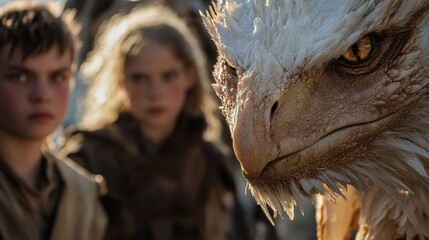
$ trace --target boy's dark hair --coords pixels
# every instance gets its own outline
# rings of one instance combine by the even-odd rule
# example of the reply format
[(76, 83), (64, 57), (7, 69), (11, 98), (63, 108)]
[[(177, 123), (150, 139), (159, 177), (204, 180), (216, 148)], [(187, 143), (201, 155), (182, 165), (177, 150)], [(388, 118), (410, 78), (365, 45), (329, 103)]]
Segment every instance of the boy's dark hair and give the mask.
[(6, 5), (0, 9), (0, 50), (4, 50), (4, 46), (10, 46), (9, 57), (11, 57), (17, 48), (21, 50), (23, 60), (32, 55), (43, 53), (51, 49), (54, 45), (58, 45), (61, 55), (66, 51), (70, 51), (73, 62), (75, 57), (77, 38), (75, 32), (75, 28), (62, 17), (58, 11), (51, 5), (26, 1), (16, 1)]

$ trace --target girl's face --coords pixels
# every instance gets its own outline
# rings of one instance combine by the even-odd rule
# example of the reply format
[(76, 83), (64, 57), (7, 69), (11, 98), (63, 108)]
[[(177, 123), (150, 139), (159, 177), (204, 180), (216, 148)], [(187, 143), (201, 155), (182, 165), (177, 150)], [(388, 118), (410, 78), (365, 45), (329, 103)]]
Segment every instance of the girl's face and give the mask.
[(144, 134), (155, 142), (161, 141), (170, 134), (174, 127), (177, 119), (185, 103), (187, 91), (193, 86), (195, 79), (194, 70), (185, 67), (182, 61), (176, 57), (170, 47), (152, 43), (142, 49), (137, 56), (129, 58), (124, 67), (125, 76), (124, 85), (127, 95), (129, 101), (131, 114), (137, 119)]

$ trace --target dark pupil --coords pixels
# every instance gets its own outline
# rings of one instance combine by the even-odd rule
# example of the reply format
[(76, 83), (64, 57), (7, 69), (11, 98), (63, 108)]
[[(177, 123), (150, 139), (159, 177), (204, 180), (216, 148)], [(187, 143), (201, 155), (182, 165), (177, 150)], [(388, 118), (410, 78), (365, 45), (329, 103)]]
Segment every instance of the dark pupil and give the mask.
[(359, 53), (358, 44), (354, 44), (352, 47), (353, 55), (357, 58), (357, 62), (361, 61), (362, 60), (360, 55)]

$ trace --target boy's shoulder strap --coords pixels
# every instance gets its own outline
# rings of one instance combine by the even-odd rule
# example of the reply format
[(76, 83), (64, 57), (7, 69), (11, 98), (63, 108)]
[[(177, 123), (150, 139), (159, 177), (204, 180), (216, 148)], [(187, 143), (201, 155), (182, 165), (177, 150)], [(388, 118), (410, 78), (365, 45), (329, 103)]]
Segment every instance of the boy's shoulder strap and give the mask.
[(57, 209), (57, 214), (52, 233), (52, 239), (56, 239), (55, 236), (62, 237), (67, 236), (67, 239), (91, 239), (95, 236), (101, 236), (106, 222), (104, 212), (100, 211), (100, 203), (99, 201), (100, 195), (106, 194), (107, 188), (102, 177), (98, 175), (94, 176), (70, 160), (66, 159), (56, 161), (61, 178), (64, 185)]
[(58, 167), (61, 174), (63, 174), (66, 179), (64, 181), (68, 180), (68, 184), (75, 185), (80, 189), (91, 192), (93, 191), (94, 182), (97, 190), (96, 193), (98, 193), (98, 197), (101, 196), (105, 196), (107, 193), (107, 186), (103, 176), (97, 174), (97, 175), (92, 174), (72, 160), (65, 158), (67, 159), (58, 160)]

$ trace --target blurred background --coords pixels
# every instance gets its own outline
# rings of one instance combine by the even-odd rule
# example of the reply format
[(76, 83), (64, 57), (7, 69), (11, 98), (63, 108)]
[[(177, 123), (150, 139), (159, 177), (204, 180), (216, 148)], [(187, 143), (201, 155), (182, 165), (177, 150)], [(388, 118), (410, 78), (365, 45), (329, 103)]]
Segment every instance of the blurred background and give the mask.
[[(84, 95), (86, 87), (85, 80), (80, 77), (79, 72), (80, 65), (92, 48), (97, 31), (102, 23), (117, 13), (129, 12), (132, 8), (157, 3), (163, 3), (170, 7), (184, 19), (200, 40), (200, 42), (207, 56), (207, 67), (211, 73), (216, 59), (216, 50), (203, 26), (199, 15), (199, 11), (205, 12), (212, 0), (58, 0), (54, 1), (44, 0), (39, 0), (42, 2), (54, 2), (65, 10), (72, 9), (76, 9), (76, 20), (80, 23), (81, 27), (80, 36), (82, 44), (78, 57), (78, 69), (75, 79), (75, 88), (73, 93), (64, 127), (74, 124), (79, 121), (80, 117), (79, 107), (77, 101), (80, 97)], [(244, 178), (241, 173), (239, 163), (234, 159), (231, 164), (235, 170), (235, 176), (238, 198), (244, 209), (244, 215), (243, 220), (247, 225), (250, 232), (250, 240), (273, 240), (280, 239), (303, 240), (315, 240), (316, 236), (315, 213), (314, 208), (309, 201), (305, 202), (305, 216), (301, 216), (298, 209), (295, 209), (295, 218), (292, 222), (287, 216), (283, 219), (279, 218), (275, 219), (276, 225), (272, 226), (267, 219), (251, 195), (249, 190), (245, 196), (245, 189), (246, 183)], [(223, 139), (231, 147), (231, 140), (229, 131), (224, 121)], [(0, 5), (6, 4), (9, 0), (0, 0)], [(222, 121), (224, 119), (219, 115)]]

